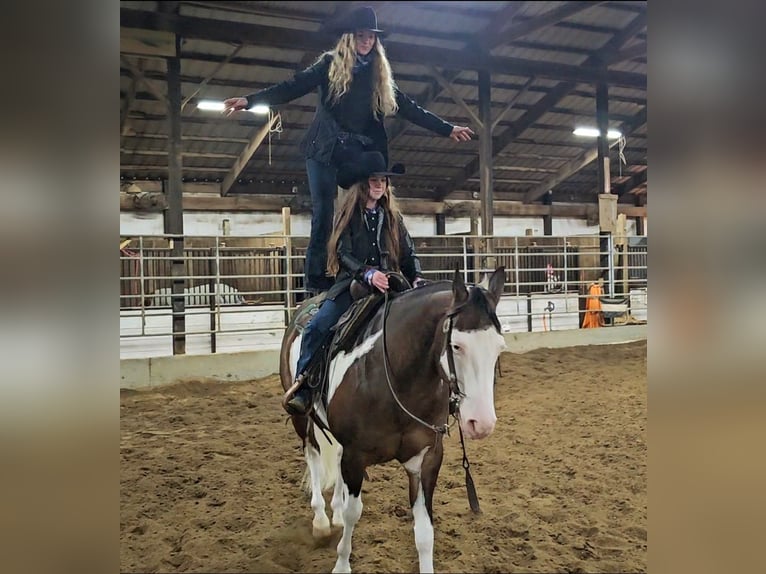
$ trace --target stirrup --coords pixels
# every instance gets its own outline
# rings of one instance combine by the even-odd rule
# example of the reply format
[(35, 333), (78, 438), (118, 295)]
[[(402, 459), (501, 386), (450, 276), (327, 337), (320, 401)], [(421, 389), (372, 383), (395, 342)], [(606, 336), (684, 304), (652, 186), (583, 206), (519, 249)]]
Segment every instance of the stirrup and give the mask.
[(304, 385), (305, 373), (298, 376), (293, 384), (285, 393), (282, 400), (282, 406), (285, 411), (294, 416), (306, 416), (311, 412), (311, 403), (304, 414), (304, 412), (298, 412), (288, 403), (294, 398), (297, 393)]

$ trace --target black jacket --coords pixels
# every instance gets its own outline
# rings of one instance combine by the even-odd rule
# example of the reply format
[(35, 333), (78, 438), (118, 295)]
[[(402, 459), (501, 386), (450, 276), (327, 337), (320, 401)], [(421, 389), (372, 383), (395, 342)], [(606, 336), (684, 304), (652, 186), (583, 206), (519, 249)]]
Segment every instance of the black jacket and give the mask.
[[(381, 151), (388, 165), (388, 138), (382, 118), (373, 116), (371, 107), (373, 84), (372, 66), (368, 65), (355, 73), (347, 93), (334, 104), (329, 104), (329, 68), (333, 57), (326, 53), (321, 59), (289, 80), (246, 96), (249, 108), (258, 103), (274, 106), (290, 102), (318, 88), (318, 102), (314, 118), (299, 147), (306, 157), (326, 164), (330, 164), (338, 134), (344, 132), (365, 135), (373, 142), (365, 151)], [(396, 88), (395, 93), (398, 109), (397, 115), (419, 126), (446, 137), (452, 132), (453, 126), (419, 106), (410, 98)]]
[[(364, 275), (366, 271), (373, 267), (367, 263), (374, 257), (381, 263), (374, 268), (384, 271), (391, 271), (395, 268), (389, 260), (387, 253), (381, 253), (380, 247), (388, 244), (388, 232), (385, 222), (385, 212), (380, 209), (380, 220), (378, 224), (376, 245), (371, 244), (363, 213), (357, 210), (350, 219), (349, 224), (339, 238), (337, 248), (340, 269), (335, 278), (336, 282), (328, 291), (327, 298), (334, 300), (336, 296), (348, 288), (354, 278), (364, 282)], [(400, 216), (398, 224), (399, 228), (399, 270), (412, 284), (417, 277), (422, 277), (422, 269), (414, 248), (414, 244)]]

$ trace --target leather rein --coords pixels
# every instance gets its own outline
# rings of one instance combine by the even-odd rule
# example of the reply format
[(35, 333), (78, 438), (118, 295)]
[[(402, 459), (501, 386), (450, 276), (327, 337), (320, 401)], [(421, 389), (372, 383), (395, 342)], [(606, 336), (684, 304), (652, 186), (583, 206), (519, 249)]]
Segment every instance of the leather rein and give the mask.
[[(462, 309), (462, 305), (452, 309), (447, 314), (441, 330), (446, 334), (443, 349), (446, 349), (449, 374), (445, 373), (440, 362), (438, 364), (442, 381), (446, 382), (450, 391), (449, 402), (449, 414), (457, 421), (463, 455), (462, 465), (465, 470), (465, 477), (468, 499), (471, 510), (475, 513), (481, 512), (473, 480), (469, 470), (470, 464), (466, 456), (464, 438), (458, 418), (460, 403), (465, 394), (460, 390), (456, 373), (454, 354), (451, 342), (454, 318)], [(420, 418), (408, 410), (402, 403), (394, 390), (389, 372), (389, 364), (387, 348), (386, 326), (390, 303), (389, 294), (386, 290), (385, 295), (384, 312), (382, 329), (383, 333), (383, 355), (386, 378), (389, 388), (394, 399), (403, 412), (417, 422), (425, 426), (438, 434), (449, 434), (449, 425), (446, 423), (442, 425), (434, 425)]]

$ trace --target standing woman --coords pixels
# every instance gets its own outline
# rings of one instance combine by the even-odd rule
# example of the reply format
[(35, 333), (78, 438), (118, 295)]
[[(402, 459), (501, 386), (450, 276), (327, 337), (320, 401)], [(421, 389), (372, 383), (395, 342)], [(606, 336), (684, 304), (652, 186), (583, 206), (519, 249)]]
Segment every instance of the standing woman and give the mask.
[(387, 271), (401, 272), (415, 288), (424, 281), (420, 263), (415, 251), (413, 242), (405, 226), (397, 205), (389, 177), (397, 172), (387, 170), (383, 155), (378, 152), (365, 152), (352, 164), (344, 164), (339, 175), (342, 187), (350, 188), (339, 209), (329, 243), (328, 274), (335, 277), (334, 284), (328, 291), (318, 311), (308, 324), (302, 335), (300, 356), (296, 368), (296, 380), (283, 398), (283, 406), (288, 413), (295, 415), (306, 415), (311, 409), (311, 391), (305, 383), (304, 373), (318, 350), (327, 339), (333, 326), (352, 303), (350, 287), (354, 280), (367, 284), (372, 289), (382, 292), (389, 290)]
[(469, 127), (454, 126), (420, 107), (410, 98), (397, 89), (384, 48), (379, 39), (385, 33), (377, 27), (376, 13), (369, 6), (354, 11), (337, 31), (342, 34), (334, 49), (325, 53), (310, 67), (294, 75), (292, 79), (246, 96), (227, 99), (224, 103), (226, 115), (261, 104), (273, 106), (290, 102), (317, 88), (319, 97), (314, 118), (299, 146), (305, 156), (308, 181), (312, 204), (311, 233), (306, 255), (305, 288), (312, 295), (325, 291), (334, 283), (326, 275), (327, 245), (332, 225), (334, 200), (337, 190), (337, 169), (340, 164), (355, 161), (363, 151), (379, 151), (388, 165), (388, 141), (383, 118), (398, 116), (442, 136), (458, 141), (469, 141), (473, 132)]

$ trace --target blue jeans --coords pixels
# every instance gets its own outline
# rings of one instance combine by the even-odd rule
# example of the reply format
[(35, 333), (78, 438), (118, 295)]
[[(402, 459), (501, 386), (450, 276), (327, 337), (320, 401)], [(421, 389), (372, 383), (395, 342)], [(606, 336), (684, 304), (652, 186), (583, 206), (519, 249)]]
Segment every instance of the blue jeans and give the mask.
[(307, 159), (306, 166), (312, 205), (312, 212), (310, 237), (306, 253), (305, 270), (305, 288), (323, 291), (328, 289), (334, 284), (334, 279), (326, 276), (327, 258), (327, 245), (332, 229), (334, 206), (334, 201), (337, 191), (337, 171), (335, 166), (324, 164), (312, 159)]
[(301, 345), (301, 353), (296, 368), (296, 375), (303, 373), (314, 355), (328, 337), (331, 329), (344, 312), (351, 306), (352, 302), (350, 291), (346, 290), (339, 294), (335, 300), (325, 299), (317, 313), (308, 324), (303, 334)]

